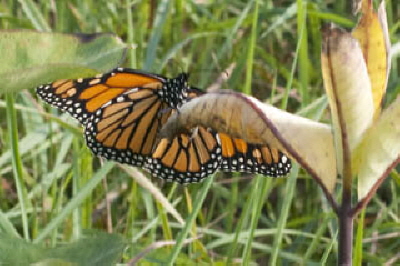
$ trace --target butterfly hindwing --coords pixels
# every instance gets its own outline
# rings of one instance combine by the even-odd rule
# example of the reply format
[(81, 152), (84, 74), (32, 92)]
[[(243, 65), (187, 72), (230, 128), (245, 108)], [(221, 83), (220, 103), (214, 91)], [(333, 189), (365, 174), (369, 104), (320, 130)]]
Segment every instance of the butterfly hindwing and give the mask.
[(176, 181), (180, 183), (191, 183), (198, 182), (216, 171), (220, 165), (222, 157), (219, 139), (216, 133), (201, 127), (196, 127), (190, 134), (182, 133), (175, 136), (172, 140), (162, 139), (156, 147), (155, 150), (145, 166), (145, 169), (149, 170), (154, 175), (170, 181)]
[(284, 176), (290, 172), (291, 166), (291, 161), (287, 156), (275, 148), (271, 148), (266, 145), (247, 143), (241, 139), (232, 138), (226, 134), (218, 133), (221, 141), (222, 155), (221, 171), (228, 172), (244, 172), (261, 174), (272, 177), (279, 177)]

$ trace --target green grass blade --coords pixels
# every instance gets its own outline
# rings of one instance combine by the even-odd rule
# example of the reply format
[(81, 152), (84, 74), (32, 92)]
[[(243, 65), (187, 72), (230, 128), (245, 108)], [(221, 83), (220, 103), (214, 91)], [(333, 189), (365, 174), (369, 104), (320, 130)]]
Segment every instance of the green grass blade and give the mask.
[(5, 233), (14, 237), (20, 238), (20, 236), (18, 232), (11, 222), (1, 210), (0, 211), (0, 231), (1, 233)]
[(285, 12), (275, 19), (274, 20), (272, 24), (268, 26), (267, 30), (261, 34), (260, 39), (262, 39), (266, 37), (271, 33), (280, 28), (284, 27), (292, 17), (296, 14), (297, 10), (297, 3), (292, 3), (285, 11)]
[(159, 61), (162, 63), (158, 64), (161, 66), (158, 68), (162, 69), (166, 66), (169, 60), (171, 59), (188, 44), (192, 41), (196, 39), (209, 37), (210, 36), (216, 35), (219, 33), (211, 32), (205, 32), (201, 33), (193, 34), (175, 45), (169, 50), (165, 53), (165, 56)]
[[(73, 156), (72, 171), (73, 175), (72, 180), (72, 190), (73, 196), (77, 195), (80, 188), (81, 181), (82, 175), (79, 162), (81, 159), (81, 157), (79, 153), (80, 147), (77, 138), (73, 138), (73, 152), (76, 156)], [(79, 239), (81, 235), (81, 229), (82, 231), (80, 220), (80, 208), (74, 208), (72, 212), (72, 239), (75, 240)], [(80, 207), (84, 205), (85, 204), (81, 204)], [(89, 193), (88, 196), (90, 195)]]
[(34, 241), (36, 243), (41, 241), (50, 234), (52, 230), (58, 226), (62, 225), (63, 220), (88, 197), (93, 190), (102, 180), (113, 167), (114, 163), (110, 162), (106, 162), (102, 168), (98, 170), (94, 176), (82, 187), (80, 189), (75, 195), (75, 197), (68, 201), (67, 205), (63, 207), (58, 215), (52, 220), (48, 223), (46, 227), (42, 229), (38, 236)]
[(277, 231), (274, 240), (273, 244), (273, 248), (270, 260), (268, 265), (277, 265), (277, 262), (281, 246), (283, 235), (283, 231), (287, 223), (288, 216), (290, 208), (293, 198), (296, 186), (299, 169), (299, 166), (296, 164), (294, 164), (286, 184), (285, 190), (286, 190), (285, 196), (280, 215), (278, 222)]
[(256, 191), (254, 192), (256, 204), (253, 204), (251, 217), (249, 237), (248, 237), (244, 251), (243, 262), (244, 265), (249, 265), (251, 261), (251, 255), (252, 245), (254, 238), (255, 231), (256, 231), (262, 208), (264, 204), (264, 200), (266, 197), (267, 191), (271, 188), (272, 182), (272, 178), (267, 178), (262, 176), (258, 176), (255, 185)]
[(20, 3), (24, 12), (36, 30), (47, 32), (50, 32), (51, 30), (50, 26), (48, 24), (41, 13), (36, 3), (31, 0), (18, 0)]
[(246, 64), (246, 74), (245, 85), (243, 91), (246, 94), (250, 95), (252, 92), (252, 81), (253, 77), (252, 75), (253, 71), (254, 51), (256, 46), (258, 31), (257, 33), (257, 28), (259, 12), (259, 2), (256, 0), (255, 3), (253, 17), (251, 35), (249, 40), (247, 57)]
[(295, 56), (293, 60), (290, 77), (289, 78), (286, 85), (285, 92), (284, 96), (282, 100), (281, 106), (280, 108), (284, 110), (287, 108), (289, 95), (290, 90), (292, 87), (292, 86), (294, 75), (296, 68), (299, 55), (300, 49), (302, 42), (303, 34), (305, 26), (305, 21), (304, 19), (300, 28), (301, 30), (299, 34), (298, 40), (296, 48)]
[[(251, 196), (249, 196), (246, 201), (243, 208), (240, 218), (236, 226), (236, 228), (233, 240), (230, 245), (227, 257), (227, 265), (231, 265), (233, 262), (233, 258), (237, 249), (238, 243), (242, 242), (241, 241), (241, 236), (242, 230), (244, 226), (247, 223), (248, 219), (249, 215), (250, 217), (251, 206), (253, 206), (253, 199), (255, 199)], [(253, 188), (253, 185), (250, 187)]]
[(364, 224), (366, 209), (364, 208), (361, 212), (360, 217), (357, 222), (357, 229), (355, 241), (355, 246), (353, 252), (353, 256), (354, 260), (353, 261), (354, 265), (362, 265), (363, 259), (363, 242), (364, 232), (364, 228), (365, 222)]
[(337, 230), (335, 234), (332, 238), (330, 244), (326, 249), (321, 259), (320, 263), (322, 263), (319, 265), (327, 265), (328, 258), (331, 253), (332, 249), (336, 246), (337, 246), (337, 239), (339, 231)]
[(133, 25), (132, 8), (132, 1), (130, 0), (126, 0), (125, 3), (126, 7), (127, 25), (127, 44), (132, 47), (129, 47), (129, 53), (128, 58), (129, 62), (128, 65), (132, 68), (137, 68), (137, 64), (136, 49), (137, 48), (133, 47), (134, 43), (134, 35), (135, 29)]
[(173, 237), (172, 232), (168, 218), (167, 212), (165, 212), (163, 207), (160, 202), (156, 202), (157, 209), (159, 214), (160, 219), (161, 217), (161, 222), (163, 234), (163, 239), (168, 240), (172, 240)]
[(167, 265), (173, 265), (178, 256), (178, 255), (181, 250), (185, 240), (188, 234), (192, 227), (193, 222), (195, 221), (202, 206), (205, 198), (211, 186), (214, 181), (214, 175), (212, 175), (205, 180), (203, 185), (199, 192), (198, 192), (192, 212), (186, 220), (186, 222), (179, 235), (177, 239), (173, 249), (167, 261)]
[(24, 238), (28, 240), (30, 239), (28, 222), (27, 213), (26, 209), (28, 205), (28, 202), (26, 196), (26, 189), (24, 183), (23, 172), (23, 168), (21, 158), (19, 151), (18, 136), (17, 120), (16, 113), (14, 106), (14, 99), (12, 94), (6, 94), (7, 112), (7, 122), (9, 138), (10, 138), (12, 157), (13, 173), (19, 199), (23, 231)]
[[(234, 25), (230, 28), (226, 34), (226, 38), (224, 42), (220, 47), (218, 50), (217, 57), (218, 61), (222, 61), (224, 57), (226, 57), (229, 52), (232, 52), (234, 40), (240, 28), (245, 22), (253, 5), (254, 0), (248, 2), (243, 10), (235, 21)], [(204, 81), (205, 80), (209, 81), (211, 73), (205, 73), (204, 77)], [(207, 63), (208, 67), (209, 63)]]
[(301, 94), (302, 100), (301, 98), (301, 103), (304, 108), (309, 102), (310, 97), (309, 94), (309, 77), (308, 68), (309, 70), (308, 40), (307, 36), (308, 36), (306, 23), (307, 17), (307, 2), (301, 0), (297, 0), (297, 26), (298, 24), (297, 30), (299, 35), (300, 35), (298, 39), (300, 44), (299, 46), (298, 67), (299, 79), (301, 87), (300, 88)]
[(165, 23), (168, 16), (168, 12), (171, 1), (167, 0), (162, 0), (158, 5), (157, 13), (153, 27), (152, 33), (147, 47), (145, 60), (144, 63), (144, 69), (150, 71), (154, 71), (158, 72), (159, 68), (154, 66), (156, 55), (157, 48), (161, 39), (162, 35), (162, 30), (166, 23)]
[(324, 220), (319, 224), (317, 232), (316, 231), (315, 236), (312, 241), (304, 255), (303, 260), (303, 265), (308, 265), (311, 256), (314, 252), (319, 250), (319, 246), (317, 245), (322, 242), (323, 234), (326, 233), (326, 229), (329, 223), (332, 219), (332, 215), (325, 215)]

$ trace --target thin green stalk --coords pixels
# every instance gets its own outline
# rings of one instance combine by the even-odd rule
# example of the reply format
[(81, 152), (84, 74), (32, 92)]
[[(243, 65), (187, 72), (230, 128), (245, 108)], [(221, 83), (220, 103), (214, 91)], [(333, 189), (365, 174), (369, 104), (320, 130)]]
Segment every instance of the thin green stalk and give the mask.
[(203, 185), (199, 192), (198, 193), (192, 213), (189, 216), (186, 220), (185, 226), (182, 228), (181, 232), (180, 232), (173, 249), (167, 261), (167, 265), (174, 265), (178, 255), (181, 250), (185, 240), (192, 227), (192, 225), (196, 218), (200, 209), (202, 206), (205, 198), (211, 186), (214, 181), (214, 175), (212, 175), (205, 180)]
[(240, 217), (239, 220), (236, 225), (236, 229), (235, 231), (234, 238), (229, 247), (229, 251), (227, 256), (227, 260), (226, 264), (228, 265), (232, 265), (233, 261), (233, 256), (235, 256), (235, 252), (236, 252), (239, 241), (238, 242), (239, 237), (242, 232), (243, 225), (244, 225), (248, 218), (251, 210), (251, 206), (253, 205), (253, 201), (254, 197), (250, 196), (254, 194), (251, 194), (245, 203)]
[(6, 233), (14, 237), (19, 238), (20, 236), (18, 232), (11, 222), (7, 217), (2, 211), (0, 208), (0, 232)]
[(243, 262), (244, 265), (249, 265), (251, 261), (251, 257), (252, 245), (254, 237), (254, 234), (257, 228), (258, 221), (261, 214), (262, 208), (264, 204), (264, 200), (267, 192), (271, 186), (272, 182), (272, 178), (266, 178), (258, 175), (256, 182), (257, 181), (255, 185), (256, 189), (254, 196), (256, 204), (253, 204), (251, 221), (250, 224), (250, 230), (249, 234), (244, 251)]
[(129, 66), (133, 68), (137, 68), (136, 48), (135, 46), (134, 48), (134, 36), (135, 30), (133, 26), (132, 9), (132, 5), (131, 0), (126, 0), (125, 2), (126, 6), (127, 26), (127, 43), (132, 47), (129, 47), (129, 54), (128, 58), (129, 62)]
[(283, 236), (283, 231), (286, 225), (289, 213), (290, 206), (291, 206), (294, 193), (296, 186), (298, 173), (299, 171), (299, 167), (296, 163), (292, 169), (291, 173), (288, 179), (287, 178), (287, 183), (285, 189), (285, 195), (280, 216), (277, 225), (277, 232), (276, 232), (273, 244), (273, 249), (271, 255), (270, 262), (269, 260), (269, 265), (277, 265), (277, 261), (281, 247), (281, 244)]
[[(59, 187), (57, 183), (54, 183), (52, 189), (51, 198), (55, 199), (51, 213), (50, 217), (46, 220), (46, 223), (50, 220), (54, 219), (60, 213), (63, 208), (64, 197), (64, 193), (71, 182), (73, 175), (71, 171), (66, 177), (64, 177), (60, 186)], [(51, 241), (51, 247), (55, 247), (59, 238), (58, 230), (55, 226), (51, 231), (51, 235), (49, 237)], [(36, 238), (39, 237), (39, 233)]]
[[(88, 149), (84, 148), (80, 150), (80, 167), (81, 171), (80, 182), (80, 188), (91, 179), (93, 175), (93, 170), (92, 165), (93, 158), (91, 153)], [(81, 227), (87, 229), (92, 228), (93, 224), (92, 218), (94, 210), (95, 212), (96, 207), (93, 201), (93, 194), (91, 193), (86, 199), (82, 207), (81, 215), (80, 220)], [(104, 180), (105, 187), (107, 184), (107, 179)]]
[(37, 6), (37, 4), (31, 0), (18, 0), (20, 3), (24, 12), (29, 20), (31, 22), (35, 29), (46, 32), (50, 32), (52, 30), (51, 29), (44, 17)]
[(161, 222), (164, 239), (165, 240), (171, 240), (173, 239), (172, 235), (172, 231), (170, 225), (167, 214), (163, 208), (163, 207), (157, 200), (156, 204), (159, 215), (160, 219), (161, 217)]
[(364, 225), (365, 215), (366, 209), (364, 208), (361, 212), (360, 217), (358, 220), (357, 224), (357, 228), (356, 239), (353, 257), (354, 257), (354, 265), (362, 265), (363, 253), (363, 243), (362, 243), (364, 235)]
[(172, 20), (173, 23), (171, 23), (172, 27), (172, 31), (171, 34), (173, 37), (172, 41), (174, 42), (172, 43), (177, 43), (179, 40), (184, 38), (185, 27), (184, 22), (184, 16), (185, 12), (184, 7), (184, 1), (182, 0), (174, 0), (175, 4), (174, 7), (175, 11), (175, 15)]
[[(73, 156), (73, 165), (72, 163), (73, 168), (72, 189), (73, 197), (77, 194), (80, 189), (80, 181), (81, 175), (79, 159), (79, 146), (78, 141), (75, 137), (73, 140), (73, 149), (75, 156)], [(80, 213), (80, 209), (76, 207), (73, 211), (72, 216), (72, 238), (75, 240), (79, 239), (79, 238), (81, 234)]]
[[(142, 198), (143, 203), (145, 210), (146, 216), (148, 219), (152, 219), (156, 217), (157, 217), (157, 212), (154, 207), (154, 203), (155, 201), (154, 199), (148, 190), (143, 190), (145, 189), (140, 188), (140, 194)], [(151, 239), (151, 241), (155, 241), (156, 239), (156, 229), (158, 228), (152, 228), (150, 233), (149, 236)]]
[(298, 31), (300, 35), (301, 33), (301, 38), (299, 38), (300, 46), (299, 48), (298, 69), (300, 85), (301, 85), (300, 90), (302, 99), (301, 100), (302, 107), (307, 106), (310, 98), (309, 93), (309, 80), (308, 67), (309, 67), (308, 43), (306, 22), (307, 14), (307, 2), (301, 0), (297, 0), (297, 21)]
[(26, 195), (26, 189), (24, 185), (23, 170), (22, 162), (19, 151), (18, 138), (18, 132), (16, 112), (14, 106), (14, 99), (12, 94), (6, 94), (7, 114), (7, 121), (8, 131), (10, 142), (10, 147), (12, 154), (12, 159), (13, 173), (17, 191), (18, 199), (19, 197), (21, 215), (23, 231), (24, 239), (29, 240), (30, 239), (27, 212), (28, 201)]
[(70, 201), (64, 206), (56, 217), (54, 217), (40, 233), (34, 241), (36, 243), (40, 242), (52, 232), (52, 230), (56, 228), (61, 225), (65, 218), (87, 198), (93, 190), (102, 180), (113, 167), (114, 163), (110, 162), (106, 162), (102, 168), (98, 170), (94, 176), (82, 187), (80, 189)]
[(334, 248), (338, 234), (339, 231), (336, 231), (335, 235), (332, 238), (330, 244), (326, 249), (321, 259), (320, 264), (321, 265), (327, 265), (328, 258), (331, 253), (333, 248)]
[(299, 33), (298, 38), (296, 49), (295, 56), (293, 60), (291, 71), (291, 74), (289, 78), (285, 89), (285, 93), (283, 98), (282, 101), (281, 106), (280, 108), (284, 110), (287, 108), (289, 95), (290, 90), (292, 86), (294, 75), (296, 68), (299, 55), (300, 48), (302, 43), (302, 39), (304, 38), (304, 34), (303, 34), (305, 26), (305, 20), (303, 19), (300, 29), (301, 29)]
[(171, 1), (167, 0), (162, 0), (158, 5), (157, 13), (153, 27), (152, 33), (148, 43), (148, 46), (146, 52), (146, 56), (144, 64), (144, 70), (158, 71), (158, 69), (153, 66), (156, 56), (156, 51), (162, 35), (162, 31), (165, 25), (166, 20), (168, 16), (168, 12)]
[(321, 223), (317, 221), (318, 225), (318, 228), (314, 238), (313, 239), (311, 243), (308, 247), (303, 257), (302, 265), (307, 265), (307, 262), (308, 264), (310, 258), (315, 251), (319, 250), (319, 248), (318, 244), (322, 243), (321, 242), (321, 239), (326, 232), (327, 227), (332, 219), (332, 215), (325, 215), (324, 219)]
[(247, 94), (251, 95), (252, 91), (252, 78), (253, 80), (252, 74), (253, 70), (254, 52), (256, 46), (257, 36), (257, 29), (259, 10), (259, 5), (257, 0), (255, 0), (255, 5), (254, 9), (252, 27), (251, 34), (248, 47), (248, 51), (246, 63), (246, 77), (245, 84), (243, 92)]
[[(138, 201), (138, 196), (137, 198), (138, 192), (138, 186), (137, 182), (131, 182), (130, 192), (129, 195), (130, 201), (129, 208), (127, 214), (127, 225), (133, 225), (135, 221), (139, 211), (137, 210), (137, 206), (139, 206)], [(125, 229), (125, 234), (127, 239), (131, 239), (134, 235), (133, 228), (133, 226), (126, 226)]]
[(227, 212), (226, 227), (225, 225), (226, 231), (227, 232), (232, 232), (234, 223), (235, 215), (237, 210), (238, 204), (239, 186), (238, 182), (233, 182), (231, 186), (230, 193), (231, 197), (229, 201), (228, 200)]

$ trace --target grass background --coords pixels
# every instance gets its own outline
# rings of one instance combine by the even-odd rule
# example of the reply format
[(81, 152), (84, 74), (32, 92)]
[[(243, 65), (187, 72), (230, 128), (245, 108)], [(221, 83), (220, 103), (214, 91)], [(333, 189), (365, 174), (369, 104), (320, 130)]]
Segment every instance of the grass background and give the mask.
[[(316, 183), (303, 171), (295, 167), (288, 179), (274, 179), (241, 174), (218, 174), (201, 184), (182, 186), (151, 179), (155, 187), (159, 187), (183, 218), (194, 221), (193, 225), (182, 229), (182, 225), (165, 211), (165, 205), (157, 201), (150, 189), (139, 185), (132, 177), (139, 178), (140, 172), (129, 173), (113, 164), (102, 162), (93, 156), (86, 147), (78, 125), (64, 115), (60, 115), (68, 124), (46, 120), (40, 111), (44, 110), (56, 116), (58, 112), (38, 101), (32, 89), (10, 96), (0, 96), (0, 203), (0, 232), (28, 239), (47, 247), (54, 247), (82, 238), (90, 228), (120, 234), (127, 244), (119, 262), (129, 262), (141, 255), (140, 265), (150, 265), (177, 259), (178, 265), (211, 264), (308, 265), (335, 264), (337, 248), (337, 221)], [(289, 111), (323, 122), (329, 122), (329, 112), (324, 94), (320, 70), (321, 24), (333, 22), (347, 28), (352, 28), (357, 20), (352, 16), (349, 1), (182, 1), (77, 0), (63, 1), (0, 0), (0, 29), (28, 29), (72, 33), (112, 32), (121, 37), (129, 46), (126, 61), (121, 66), (143, 69), (172, 77), (183, 71), (190, 72), (190, 84), (205, 89), (213, 84), (223, 89), (230, 89), (244, 92)], [(363, 245), (363, 261), (376, 265), (399, 262), (400, 230), (400, 175), (394, 171), (378, 191), (366, 211)], [(399, 37), (400, 2), (387, 0), (388, 20), (392, 43), (397, 44)], [(386, 99), (389, 104), (400, 90), (398, 62), (394, 58)], [(192, 242), (172, 246), (169, 241), (179, 239), (182, 231), (188, 231)], [(16, 139), (20, 154), (11, 151)], [(10, 163), (13, 156), (20, 159), (17, 164)], [(215, 82), (221, 77), (226, 78), (223, 82)], [(141, 253), (147, 248), (152, 251), (145, 254)]]

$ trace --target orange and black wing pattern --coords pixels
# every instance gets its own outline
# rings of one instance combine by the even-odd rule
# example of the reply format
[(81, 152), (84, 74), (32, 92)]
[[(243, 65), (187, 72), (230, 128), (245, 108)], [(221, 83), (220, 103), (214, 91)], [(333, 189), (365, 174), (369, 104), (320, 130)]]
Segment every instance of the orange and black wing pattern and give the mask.
[(272, 177), (279, 177), (287, 175), (291, 169), (291, 162), (288, 157), (277, 149), (264, 145), (247, 143), (241, 139), (233, 138), (223, 133), (219, 133), (222, 153), (222, 160), (220, 170), (226, 172), (240, 172), (257, 173)]
[(122, 68), (118, 68), (108, 73), (99, 75), (93, 78), (89, 78), (73, 80), (61, 80), (47, 85), (43, 85), (37, 88), (37, 94), (45, 101), (70, 114), (81, 122), (85, 128), (85, 135), (88, 147), (97, 155), (112, 160), (137, 166), (141, 166), (151, 154), (155, 144), (156, 136), (160, 128), (166, 121), (170, 115), (171, 111), (181, 105), (187, 99), (187, 75), (184, 73), (173, 79), (168, 79), (158, 75), (137, 70)]
[(164, 139), (160, 141), (151, 157), (149, 158), (145, 168), (155, 176), (160, 177), (169, 181), (176, 181), (180, 183), (191, 183), (198, 182), (216, 171), (220, 165), (221, 161), (221, 150), (218, 135), (213, 132), (202, 127), (197, 127), (187, 134), (183, 133), (177, 135), (172, 140)]
[(90, 121), (85, 126), (85, 136), (88, 147), (97, 155), (112, 160), (136, 166), (143, 166), (147, 157), (151, 156), (158, 132), (170, 115), (171, 110), (167, 104), (159, 99), (153, 88), (148, 85), (139, 89), (133, 89), (119, 96), (97, 110)]
[(59, 80), (49, 84), (39, 86), (36, 91), (40, 98), (59, 109), (67, 112), (83, 124), (87, 123), (95, 112), (107, 103), (130, 90), (139, 88), (153, 84), (152, 87), (158, 89), (167, 79), (157, 75), (130, 69), (118, 68), (108, 73), (100, 74), (92, 78), (85, 78), (73, 80), (69, 79)]
[[(154, 149), (152, 155), (148, 158), (144, 168), (150, 172), (153, 176), (162, 178), (168, 181), (176, 181), (180, 183), (191, 183), (198, 182), (216, 171), (220, 165), (222, 159), (219, 139), (216, 133), (208, 129), (201, 127), (196, 127), (188, 132), (179, 134), (171, 140), (165, 139), (161, 139)], [(187, 91), (187, 100), (200, 96), (204, 92), (191, 86)], [(171, 111), (176, 113), (176, 110)]]

